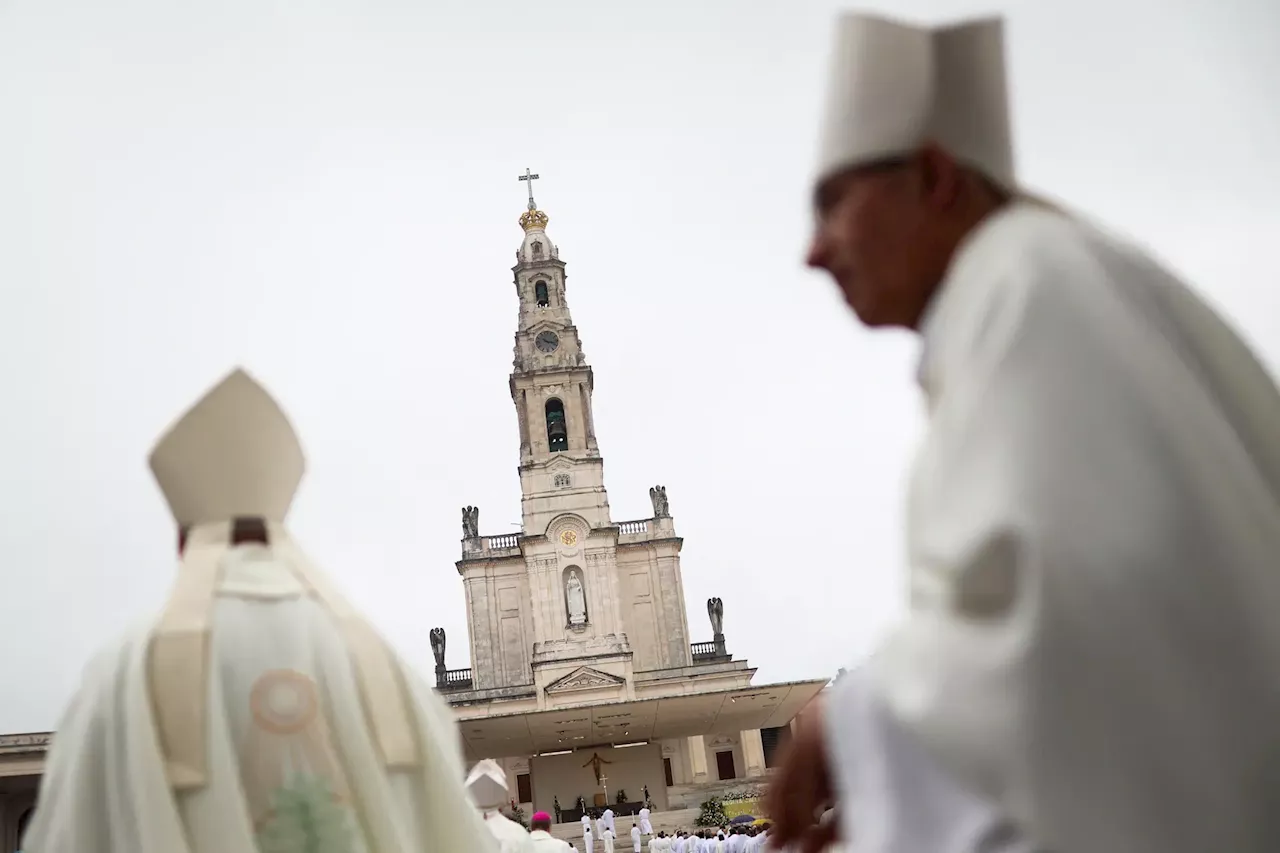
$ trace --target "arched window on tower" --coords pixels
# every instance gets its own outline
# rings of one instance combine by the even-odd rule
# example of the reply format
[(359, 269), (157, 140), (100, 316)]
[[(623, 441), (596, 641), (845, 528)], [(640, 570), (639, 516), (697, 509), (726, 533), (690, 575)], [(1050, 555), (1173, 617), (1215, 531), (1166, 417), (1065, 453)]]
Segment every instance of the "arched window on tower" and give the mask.
[(549, 451), (556, 452), (567, 450), (567, 427), (563, 403), (558, 399), (552, 398), (545, 404), (545, 410)]
[(533, 258), (541, 258), (543, 253), (543, 244), (539, 241), (534, 241), (531, 246)]
[(546, 281), (538, 281), (535, 285), (535, 296), (538, 307), (546, 307), (549, 305), (549, 295)]

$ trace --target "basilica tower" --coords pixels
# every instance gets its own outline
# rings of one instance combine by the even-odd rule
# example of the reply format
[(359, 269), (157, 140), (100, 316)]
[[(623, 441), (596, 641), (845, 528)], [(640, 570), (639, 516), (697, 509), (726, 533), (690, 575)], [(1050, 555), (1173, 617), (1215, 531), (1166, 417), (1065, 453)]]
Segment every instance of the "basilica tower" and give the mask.
[(569, 307), (565, 265), (547, 232), (550, 217), (536, 205), (532, 185), (537, 176), (528, 171), (521, 179), (529, 182), (528, 204), (518, 219), (523, 233), (512, 272), (518, 307), (509, 389), (516, 411), (522, 510), (521, 532), (487, 536), (481, 534), (478, 508), (463, 508), (462, 559), (456, 564), (466, 589), (472, 670), (447, 670), (442, 634), (437, 645), (437, 682), (449, 690), (506, 691), (504, 698), (524, 697), (542, 708), (573, 701), (585, 691), (627, 700), (702, 658), (721, 660), (725, 655), (715, 641), (696, 653), (691, 646), (679, 560), (681, 541), (662, 485), (649, 489), (652, 517), (621, 522), (612, 520), (593, 414), (593, 375)]
[[(522, 514), (521, 531), (483, 535), (477, 506), (462, 508), (461, 558), (455, 564), (465, 590), (470, 668), (448, 669), (445, 631), (433, 628), (430, 639), (436, 666), (436, 686), (456, 710), (469, 757), (499, 757), (516, 784), (511, 797), (531, 809), (554, 810), (571, 823), (582, 813), (568, 809), (582, 794), (601, 803), (625, 790), (653, 792), (656, 809), (666, 808), (668, 789), (711, 781), (711, 767), (719, 781), (763, 777), (767, 765), (760, 726), (782, 727), (827, 681), (807, 682), (802, 689), (752, 690), (753, 668), (729, 653), (723, 631), (724, 602), (716, 597), (705, 602), (711, 641), (692, 642), (680, 560), (681, 544), (665, 486), (647, 488), (652, 515), (630, 520), (612, 520), (593, 414), (593, 374), (569, 308), (564, 261), (546, 233), (550, 218), (536, 204), (532, 187), (538, 176), (527, 170), (528, 202), (518, 221), (523, 232), (512, 273), (519, 308), (509, 389), (516, 411)], [(696, 789), (694, 803), (706, 798)]]
[(592, 529), (610, 526), (608, 501), (603, 478), (603, 464), (595, 435), (592, 408), (593, 376), (567, 301), (565, 265), (545, 232), (549, 218), (534, 202), (532, 182), (538, 177), (528, 172), (522, 178), (530, 183), (527, 209), (518, 219), (525, 233), (513, 271), (519, 309), (510, 386), (519, 428), (523, 527), (526, 532), (543, 531), (552, 519), (568, 511), (581, 516)]

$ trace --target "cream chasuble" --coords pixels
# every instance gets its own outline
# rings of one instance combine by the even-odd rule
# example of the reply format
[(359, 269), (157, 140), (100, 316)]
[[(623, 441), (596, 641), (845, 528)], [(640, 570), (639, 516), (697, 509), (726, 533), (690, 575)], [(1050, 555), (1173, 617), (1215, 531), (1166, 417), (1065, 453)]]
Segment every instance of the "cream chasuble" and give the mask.
[[(299, 550), (281, 525), (304, 467), (292, 428), (264, 390), (239, 370), (215, 388), (171, 430), (152, 456), (153, 469), (186, 536), (177, 581), (164, 612), (94, 659), (57, 730), (26, 847), (42, 853), (419, 853), (423, 851), (496, 851), (496, 844), (466, 795), (456, 726), (446, 705), (399, 660)], [(233, 518), (257, 518), (269, 543), (233, 544)]]
[(921, 380), (929, 406), (929, 430), (913, 471), (908, 510), (911, 612), (862, 670), (833, 692), (828, 720), (842, 797), (864, 796), (843, 815), (852, 851), (921, 853), (918, 844), (880, 844), (865, 834), (868, 780), (916, 777), (899, 802), (879, 802), (879, 824), (937, 820), (931, 833), (886, 832), (888, 838), (932, 839), (931, 853), (1005, 848), (966, 845), (1009, 818), (1032, 849), (1066, 853), (1270, 853), (1280, 849), (1280, 511), (1280, 399), (1273, 381), (1237, 336), (1178, 281), (1144, 256), (1073, 219), (1031, 204), (1016, 204), (986, 221), (962, 246), (924, 323)]
[(500, 847), (500, 853), (532, 853), (534, 848), (528, 831), (518, 823), (506, 817), (499, 811), (485, 811), (484, 818), (486, 826)]

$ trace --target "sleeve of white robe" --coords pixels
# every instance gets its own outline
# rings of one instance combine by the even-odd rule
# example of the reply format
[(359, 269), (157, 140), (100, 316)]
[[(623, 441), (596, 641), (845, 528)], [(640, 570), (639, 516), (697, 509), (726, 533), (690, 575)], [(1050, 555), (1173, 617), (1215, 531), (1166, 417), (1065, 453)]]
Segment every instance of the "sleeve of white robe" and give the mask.
[(24, 846), (29, 850), (75, 851), (79, 853), (111, 853), (122, 850), (168, 850), (178, 853), (189, 850), (160, 756), (146, 694), (132, 688), (145, 676), (145, 645), (150, 625), (137, 630), (122, 642), (99, 653), (86, 668), (81, 684), (56, 728), (55, 738), (77, 749), (52, 747), (42, 779), (37, 809)]
[(1248, 363), (1239, 342), (1207, 311), (1180, 314), (1170, 306), (1190, 296), (1160, 269), (1101, 241), (1075, 238), (1069, 225), (1032, 223), (976, 251), (926, 334), (925, 384), (931, 395), (930, 429), (917, 461), (908, 510), (912, 613), (866, 667), (870, 688), (900, 730), (959, 783), (990, 802), (1047, 848), (1077, 853), (1279, 850), (1274, 779), (1280, 776), (1274, 719), (1280, 718), (1280, 644), (1274, 612), (1280, 601), (1276, 497), (1240, 424), (1273, 406), (1275, 389), (1260, 370), (1242, 370), (1224, 379), (1252, 385), (1235, 389), (1212, 369), (1230, 359)]
[(869, 690), (863, 670), (850, 670), (836, 683), (830, 701), (839, 712), (826, 718), (833, 751), (831, 759), (837, 778), (846, 853), (1031, 853), (1033, 848), (1021, 841), (990, 804), (964, 790), (942, 771), (937, 763), (901, 732)]

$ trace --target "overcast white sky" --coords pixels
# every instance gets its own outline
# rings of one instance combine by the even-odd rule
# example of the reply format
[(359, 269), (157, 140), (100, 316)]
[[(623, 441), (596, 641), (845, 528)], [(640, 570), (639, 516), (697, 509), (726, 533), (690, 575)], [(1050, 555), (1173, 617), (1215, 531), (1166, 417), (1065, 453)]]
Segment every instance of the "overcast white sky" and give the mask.
[[(760, 667), (757, 682), (826, 675), (864, 652), (900, 606), (902, 481), (922, 425), (909, 337), (861, 331), (825, 279), (800, 266), (828, 28), (841, 2), (696, 0), (427, 3), (120, 0), (0, 0), (0, 580), (0, 732), (50, 730), (92, 650), (164, 599), (174, 570), (174, 532), (144, 457), (168, 422), (234, 364), (249, 366), (284, 403), (302, 434), (311, 464), (290, 526), (411, 661), (430, 669), (429, 628), (448, 629), (450, 667), (468, 666), (459, 555), (459, 506), (479, 504), (483, 533), (515, 532), (519, 517), (516, 420), (507, 387), (517, 306), (511, 280), (526, 165), (541, 174), (537, 196), (569, 271), (569, 300), (596, 376), (596, 419), (615, 521), (649, 516), (648, 486), (665, 483), (680, 534), (693, 640), (711, 639), (702, 600), (723, 596), (729, 648)], [(1271, 0), (1031, 0), (994, 6), (959, 0), (899, 0), (871, 5), (930, 21), (999, 8), (1008, 12), (1020, 166), (1025, 180), (1144, 242), (1189, 277), (1248, 334), (1274, 370), (1280, 365), (1280, 7)]]

